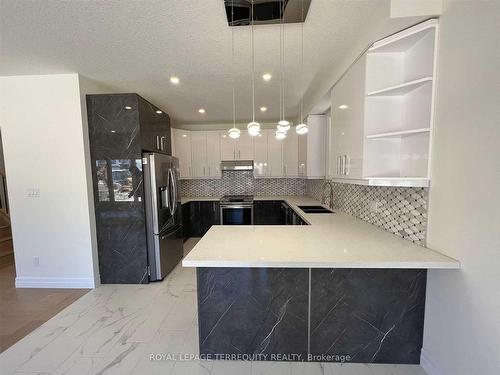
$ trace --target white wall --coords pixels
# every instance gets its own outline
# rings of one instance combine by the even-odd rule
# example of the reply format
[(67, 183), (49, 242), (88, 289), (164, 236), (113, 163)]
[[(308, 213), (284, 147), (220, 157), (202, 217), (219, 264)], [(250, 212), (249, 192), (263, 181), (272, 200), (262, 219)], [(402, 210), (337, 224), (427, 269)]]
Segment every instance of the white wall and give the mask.
[[(20, 287), (93, 287), (98, 281), (95, 247), (95, 229), (92, 225), (93, 213), (89, 181), (85, 124), (82, 120), (81, 94), (78, 74), (60, 74), (62, 75), (0, 77), (0, 125), (2, 133), (8, 185), (17, 279), (15, 284)], [(38, 188), (41, 195), (37, 198), (27, 197), (28, 189)], [(39, 266), (34, 265), (34, 257), (39, 257)]]
[(422, 364), (430, 375), (497, 375), (500, 369), (500, 130), (499, 63), (500, 59), (498, 19), (500, 12), (500, 1), (447, 1), (440, 23), (440, 42), (435, 135), (429, 210), (428, 246), (461, 261), (462, 269), (457, 271), (431, 270), (428, 275), (426, 312)]

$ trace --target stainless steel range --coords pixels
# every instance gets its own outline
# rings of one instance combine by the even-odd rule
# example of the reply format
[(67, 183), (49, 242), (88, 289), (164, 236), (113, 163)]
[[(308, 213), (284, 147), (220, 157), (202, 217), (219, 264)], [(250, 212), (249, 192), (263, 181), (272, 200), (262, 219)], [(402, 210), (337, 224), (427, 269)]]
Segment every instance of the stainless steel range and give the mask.
[(220, 200), (220, 209), (221, 225), (253, 225), (253, 196), (249, 195), (225, 195)]

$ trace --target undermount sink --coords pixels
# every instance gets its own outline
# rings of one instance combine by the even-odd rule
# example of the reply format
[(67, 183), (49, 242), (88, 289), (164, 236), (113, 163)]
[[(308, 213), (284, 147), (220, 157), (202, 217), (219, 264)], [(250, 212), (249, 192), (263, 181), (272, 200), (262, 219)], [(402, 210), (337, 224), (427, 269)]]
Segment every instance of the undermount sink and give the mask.
[(309, 206), (298, 206), (303, 212), (308, 213), (334, 213), (334, 212), (322, 206), (316, 206), (313, 205)]

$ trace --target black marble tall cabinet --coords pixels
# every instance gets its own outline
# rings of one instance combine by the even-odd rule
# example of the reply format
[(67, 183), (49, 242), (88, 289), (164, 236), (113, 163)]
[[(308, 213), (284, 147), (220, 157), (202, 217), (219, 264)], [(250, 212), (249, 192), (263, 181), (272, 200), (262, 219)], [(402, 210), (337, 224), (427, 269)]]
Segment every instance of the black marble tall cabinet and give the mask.
[(170, 123), (168, 115), (136, 94), (110, 94), (108, 95), (87, 95), (87, 106), (96, 221), (100, 275), (102, 283), (145, 283), (149, 282), (147, 269), (148, 265), (146, 235), (142, 164), (142, 150), (170, 154)]

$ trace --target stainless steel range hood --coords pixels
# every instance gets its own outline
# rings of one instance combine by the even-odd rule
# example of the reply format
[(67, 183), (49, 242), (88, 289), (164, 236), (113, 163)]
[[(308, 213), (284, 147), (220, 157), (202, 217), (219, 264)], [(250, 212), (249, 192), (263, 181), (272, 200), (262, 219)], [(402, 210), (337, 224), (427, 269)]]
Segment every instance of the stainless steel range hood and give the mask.
[(253, 160), (235, 160), (233, 161), (222, 161), (221, 164), (221, 170), (226, 171), (253, 171)]

